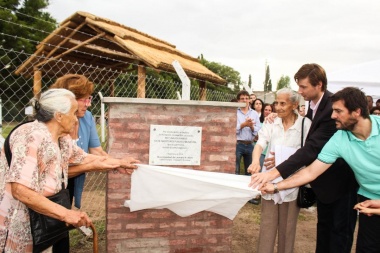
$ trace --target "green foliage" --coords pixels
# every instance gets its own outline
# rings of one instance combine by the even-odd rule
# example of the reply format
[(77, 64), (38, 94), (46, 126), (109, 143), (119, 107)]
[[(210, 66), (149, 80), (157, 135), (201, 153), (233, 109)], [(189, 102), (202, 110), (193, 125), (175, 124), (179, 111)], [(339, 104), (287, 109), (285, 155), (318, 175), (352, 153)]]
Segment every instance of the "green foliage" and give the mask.
[(267, 92), (272, 91), (272, 84), (270, 76), (270, 70), (269, 65), (267, 65), (265, 77), (264, 86), (264, 91)]
[[(0, 13), (0, 18), (9, 22), (0, 22), (0, 46), (6, 49), (12, 49), (17, 52), (23, 51), (31, 55), (36, 49), (36, 43), (42, 40), (52, 32), (56, 27), (57, 22), (49, 13), (42, 11), (48, 6), (49, 2), (46, 0), (26, 0), (22, 1), (16, 0), (4, 1), (0, 1)], [(26, 59), (26, 55), (25, 58), (17, 59), (17, 62), (12, 62), (12, 65), (18, 66)], [(3, 66), (9, 63), (9, 57), (2, 57), (1, 60)]]
[(283, 88), (290, 88), (290, 78), (289, 76), (285, 76), (283, 74), (277, 84), (277, 89), (275, 90), (279, 90)]
[(0, 46), (3, 50), (0, 51), (0, 70), (1, 78), (0, 87), (2, 91), (8, 89), (16, 92), (8, 95), (8, 99), (4, 101), (4, 110), (8, 110), (4, 114), (4, 120), (11, 120), (16, 118), (17, 121), (22, 120), (22, 116), (19, 115), (16, 117), (17, 113), (24, 110), (24, 104), (26, 104), (32, 95), (32, 84), (29, 86), (25, 85), (24, 80), (13, 75), (14, 70), (19, 66), (27, 59), (29, 55), (34, 53), (37, 43), (41, 41), (53, 31), (56, 27), (57, 21), (51, 17), (49, 13), (43, 11), (49, 4), (48, 0), (0, 0), (0, 19), (4, 21), (0, 21)]
[(200, 59), (200, 63), (206, 67), (210, 70), (218, 75), (227, 81), (227, 83), (232, 83), (236, 85), (240, 84), (241, 80), (240, 73), (232, 68), (232, 67), (227, 66), (220, 63), (207, 61), (203, 56), (202, 54), (199, 58)]
[(252, 81), (251, 74), (249, 75), (248, 86), (251, 87), (252, 83)]

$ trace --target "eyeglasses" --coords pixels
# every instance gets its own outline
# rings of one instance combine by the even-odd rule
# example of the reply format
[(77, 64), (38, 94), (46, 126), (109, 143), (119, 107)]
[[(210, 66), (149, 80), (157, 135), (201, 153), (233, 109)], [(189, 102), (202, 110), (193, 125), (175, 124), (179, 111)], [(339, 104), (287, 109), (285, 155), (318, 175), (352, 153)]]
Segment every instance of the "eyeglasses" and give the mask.
[(81, 101), (82, 102), (86, 105), (88, 106), (89, 104), (90, 106), (93, 96), (89, 96), (88, 98), (78, 99), (77, 100), (77, 101)]

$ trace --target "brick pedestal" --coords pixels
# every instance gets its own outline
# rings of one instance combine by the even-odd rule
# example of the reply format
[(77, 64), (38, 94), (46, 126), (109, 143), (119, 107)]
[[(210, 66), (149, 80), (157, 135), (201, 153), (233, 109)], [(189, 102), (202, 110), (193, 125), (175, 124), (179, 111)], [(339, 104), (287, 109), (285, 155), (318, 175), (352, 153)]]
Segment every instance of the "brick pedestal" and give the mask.
[[(118, 158), (129, 156), (139, 159), (144, 164), (148, 164), (150, 136), (150, 125), (196, 126), (202, 128), (201, 166), (174, 166), (199, 170), (235, 173), (236, 121), (236, 115), (237, 103), (208, 102), (125, 98), (104, 98), (104, 102), (109, 104), (109, 117), (108, 121), (109, 131), (109, 154)], [(130, 176), (118, 174), (108, 173), (106, 209), (107, 217), (107, 252), (175, 252), (179, 253), (192, 252), (231, 252), (232, 226), (232, 221), (220, 215), (205, 211), (183, 218), (166, 209), (158, 210), (152, 209), (132, 212), (127, 208), (122, 206), (125, 200), (130, 198)]]

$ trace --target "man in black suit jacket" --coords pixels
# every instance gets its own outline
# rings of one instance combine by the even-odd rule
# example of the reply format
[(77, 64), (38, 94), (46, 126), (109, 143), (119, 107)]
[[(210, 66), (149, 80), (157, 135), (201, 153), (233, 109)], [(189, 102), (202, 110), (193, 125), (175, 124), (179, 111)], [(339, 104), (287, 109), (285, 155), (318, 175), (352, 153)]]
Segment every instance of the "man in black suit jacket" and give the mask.
[[(358, 187), (352, 171), (346, 162), (340, 158), (330, 168), (313, 181), (310, 184), (317, 197), (317, 208), (318, 216), (316, 253), (351, 252), (354, 231), (357, 217), (357, 213), (353, 208), (357, 201), (356, 192)], [(303, 96), (305, 100), (310, 102), (308, 111), (306, 116), (312, 120), (312, 124), (307, 137), (304, 147), (296, 151), (289, 159), (282, 163), (272, 170), (265, 173), (260, 173), (252, 174), (251, 185), (263, 184), (274, 179), (279, 176), (286, 178), (290, 176), (299, 169), (312, 163), (315, 159), (325, 144), (336, 131), (335, 121), (331, 119), (332, 109), (332, 104), (328, 97), (333, 94), (326, 90), (327, 84), (327, 78), (324, 69), (317, 64), (304, 64), (294, 76), (299, 88), (298, 92)]]

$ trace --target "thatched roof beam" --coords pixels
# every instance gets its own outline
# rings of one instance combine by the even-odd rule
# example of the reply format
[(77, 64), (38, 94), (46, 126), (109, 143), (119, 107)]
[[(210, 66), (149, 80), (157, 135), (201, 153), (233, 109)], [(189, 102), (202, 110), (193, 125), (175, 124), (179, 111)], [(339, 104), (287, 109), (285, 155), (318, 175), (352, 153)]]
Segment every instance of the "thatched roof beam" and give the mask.
[(63, 40), (52, 50), (50, 51), (48, 55), (46, 55), (46, 58), (49, 58), (51, 56), (65, 43), (77, 32), (86, 24), (84, 23), (83, 23), (79, 25), (76, 29), (72, 30), (72, 32)]
[(17, 75), (21, 74), (24, 70), (26, 66), (33, 65), (32, 62), (36, 60), (36, 57), (40, 55), (41, 53), (45, 48), (45, 46), (46, 42), (55, 37), (59, 32), (60, 31), (70, 24), (68, 23), (66, 23), (54, 31), (50, 34), (41, 42), (36, 46), (37, 49), (35, 53), (22, 64), (15, 72), (16, 76)]
[(72, 48), (59, 55), (48, 59), (35, 65), (36, 67), (40, 67), (40, 66), (45, 64), (53, 60), (55, 60), (61, 58), (65, 55), (66, 55), (75, 50), (103, 36), (104, 36), (105, 33), (102, 33), (95, 36)]
[[(131, 55), (131, 54), (120, 52), (112, 50), (99, 46), (91, 44), (92, 45), (85, 45), (84, 48), (102, 53), (106, 55), (108, 55), (107, 57), (109, 58), (109, 55), (118, 57), (125, 58), (131, 60), (143, 61), (142, 60), (140, 57)], [(79, 45), (80, 43), (79, 41), (73, 40), (68, 41), (73, 44)]]

